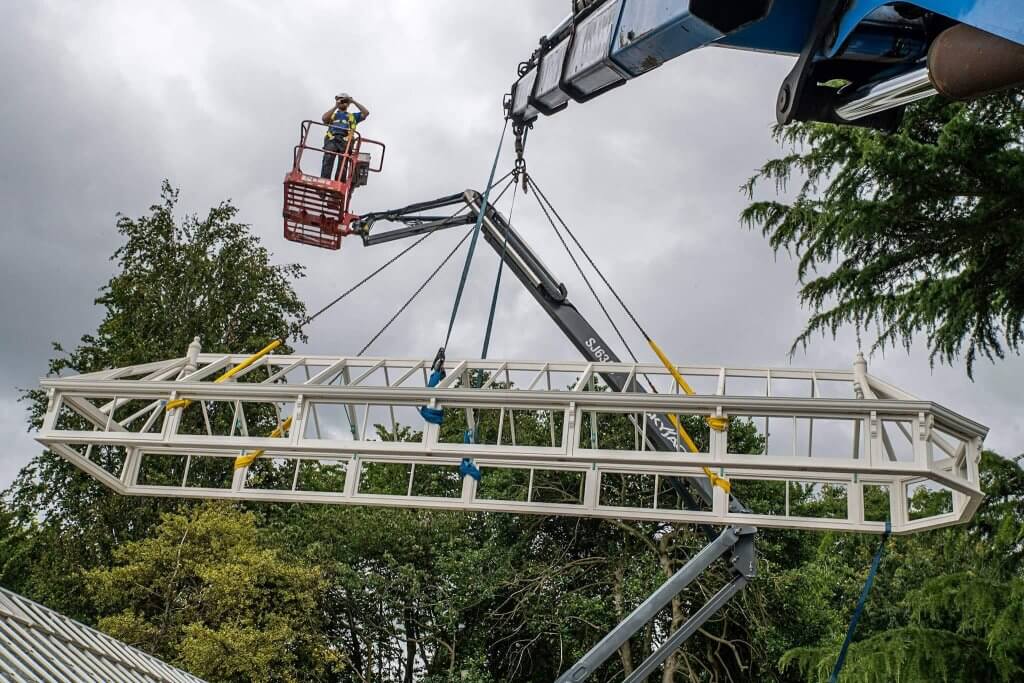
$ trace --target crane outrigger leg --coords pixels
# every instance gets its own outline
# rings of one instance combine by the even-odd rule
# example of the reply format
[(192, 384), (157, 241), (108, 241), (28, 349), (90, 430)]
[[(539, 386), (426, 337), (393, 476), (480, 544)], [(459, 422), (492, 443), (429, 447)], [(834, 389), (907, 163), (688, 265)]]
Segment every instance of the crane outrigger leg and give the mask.
[(556, 683), (578, 683), (585, 680), (636, 634), (676, 596), (720, 558), (726, 557), (733, 577), (699, 609), (694, 613), (659, 647), (642, 663), (625, 677), (624, 683), (639, 683), (643, 681), (705, 623), (711, 617), (716, 613), (756, 575), (756, 551), (754, 543), (756, 529), (748, 527), (731, 527), (726, 529), (665, 582), (628, 616), (612, 630), (572, 667), (556, 679)]

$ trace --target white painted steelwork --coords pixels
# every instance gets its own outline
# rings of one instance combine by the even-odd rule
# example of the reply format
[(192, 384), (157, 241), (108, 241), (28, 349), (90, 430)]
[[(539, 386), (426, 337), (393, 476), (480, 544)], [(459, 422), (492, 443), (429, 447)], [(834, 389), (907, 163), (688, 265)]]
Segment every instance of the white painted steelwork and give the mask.
[[(39, 441), (115, 491), (135, 495), (348, 504), (561, 515), (767, 527), (882, 532), (885, 519), (876, 502), (885, 496), (894, 533), (906, 533), (964, 522), (972, 516), (981, 499), (977, 466), (987, 428), (934, 402), (919, 399), (869, 374), (862, 356), (849, 371), (718, 367), (680, 367), (699, 395), (681, 396), (667, 371), (657, 364), (471, 360), (449, 361), (449, 376), (435, 388), (426, 387), (430, 360), (301, 355), (265, 357), (223, 384), (212, 381), (246, 356), (199, 354), (197, 345), (183, 358), (64, 378), (42, 379), (50, 399)], [(731, 453), (727, 433), (711, 431), (706, 453), (653, 451), (641, 425), (665, 424), (657, 417), (667, 413), (752, 420), (767, 442), (761, 453)], [(729, 495), (715, 487), (712, 506), (683, 505), (665, 484), (674, 477), (703, 477), (703, 465), (730, 479), (737, 499), (749, 503), (743, 490), (761, 481), (757, 504), (748, 512), (729, 511)], [(490, 419), (490, 434), (480, 427), (476, 443), (464, 443), (460, 432), (424, 423), (414, 409), (430, 404), (474, 425)], [(616, 419), (634, 432), (631, 444), (602, 444), (600, 421)], [(387, 441), (375, 434), (378, 423), (390, 432), (404, 425), (423, 431), (415, 441)], [(484, 471), (482, 483), (458, 477), (457, 465), (468, 456)], [(617, 373), (631, 391), (596, 390), (600, 374)], [(249, 468), (233, 470), (233, 458), (254, 449), (265, 452)], [(283, 438), (269, 438), (270, 431), (291, 416), (291, 431)], [(192, 399), (184, 410), (164, 411), (167, 400)], [(932, 492), (930, 509), (923, 509), (914, 493)], [(616, 498), (616, 489), (642, 492), (633, 498)], [(395, 489), (395, 476), (407, 483)], [(662, 393), (643, 392), (650, 385)]]
[(57, 681), (127, 683), (204, 683), (200, 679), (167, 664), (130, 646), (12, 592), (0, 587), (0, 680), (10, 683), (36, 683), (42, 681)]

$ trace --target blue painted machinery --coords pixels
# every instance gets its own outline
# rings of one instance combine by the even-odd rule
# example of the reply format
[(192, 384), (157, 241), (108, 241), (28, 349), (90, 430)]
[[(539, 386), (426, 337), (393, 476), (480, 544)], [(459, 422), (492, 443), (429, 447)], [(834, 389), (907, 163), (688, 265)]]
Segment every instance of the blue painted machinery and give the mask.
[(530, 59), (520, 64), (519, 77), (506, 99), (506, 108), (521, 131), (540, 116), (556, 114), (573, 102), (585, 102), (642, 75), (683, 54), (708, 45), (794, 55), (798, 61), (780, 87), (775, 113), (779, 122), (820, 121), (891, 130), (897, 126), (907, 103), (937, 94), (956, 99), (967, 99), (1024, 84), (1024, 0), (915, 0), (904, 2), (881, 0), (574, 0), (571, 14), (542, 40)]

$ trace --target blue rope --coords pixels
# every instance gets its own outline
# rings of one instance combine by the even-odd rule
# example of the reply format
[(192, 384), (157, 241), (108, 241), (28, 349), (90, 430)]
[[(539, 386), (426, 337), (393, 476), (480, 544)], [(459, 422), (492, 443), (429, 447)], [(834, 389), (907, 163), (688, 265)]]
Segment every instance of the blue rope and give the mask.
[(487, 186), (483, 196), (480, 209), (473, 233), (453, 307), (445, 340), (444, 348), (447, 348), (453, 329), (468, 276), (472, 260), (493, 184), (496, 171), (508, 125), (508, 119), (506, 119), (490, 173)]
[(891, 523), (887, 520), (881, 542), (874, 556), (871, 567), (861, 593), (844, 641), (838, 657), (829, 679), (829, 683), (837, 683), (839, 675), (844, 665), (848, 650), (863, 612), (881, 561), (885, 545), (891, 533)]

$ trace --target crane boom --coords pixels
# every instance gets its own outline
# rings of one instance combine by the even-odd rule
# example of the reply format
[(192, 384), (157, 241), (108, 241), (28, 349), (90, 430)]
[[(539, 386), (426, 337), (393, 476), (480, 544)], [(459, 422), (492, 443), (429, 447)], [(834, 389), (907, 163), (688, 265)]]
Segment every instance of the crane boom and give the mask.
[(781, 85), (775, 111), (780, 124), (800, 120), (850, 124), (882, 129), (895, 129), (907, 104), (939, 93), (954, 99), (969, 99), (1024, 83), (1024, 8), (1015, 0), (916, 0), (895, 3), (883, 0), (574, 0), (572, 13), (541, 39), (537, 50), (519, 66), (518, 77), (506, 99), (506, 109), (519, 126), (530, 126), (541, 114), (551, 116), (572, 102), (585, 103), (682, 55), (707, 45), (796, 56), (796, 64)]

